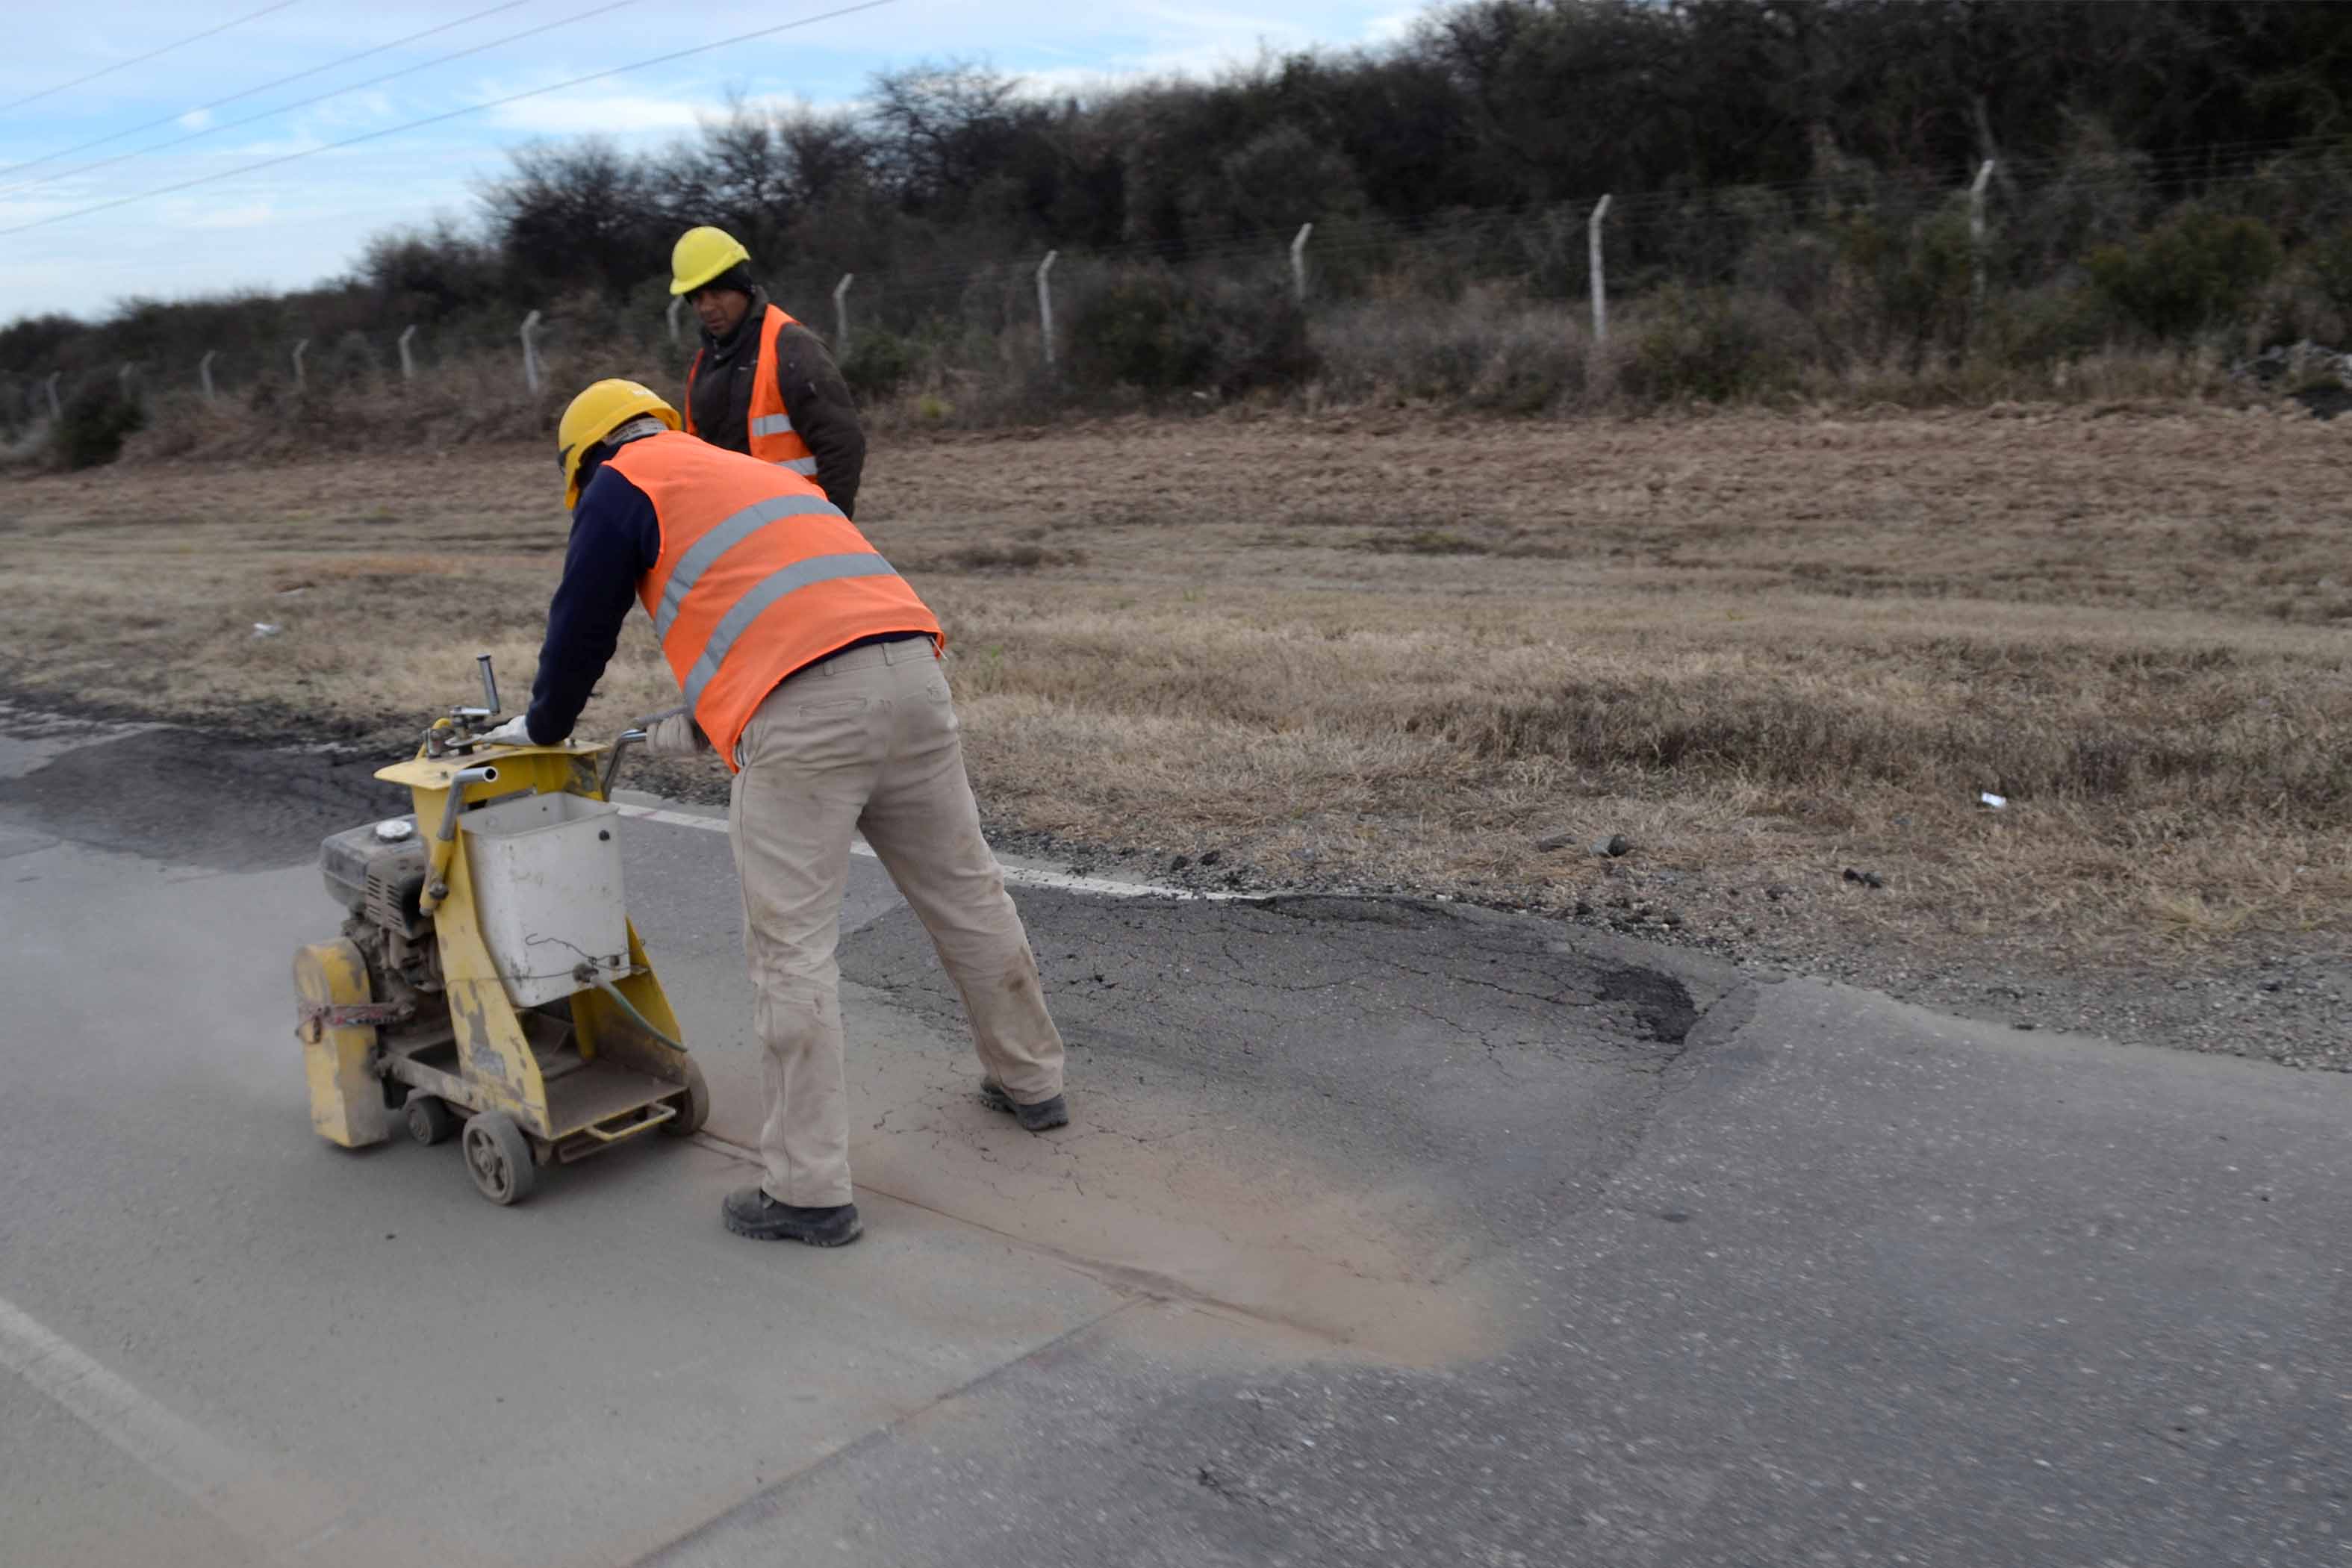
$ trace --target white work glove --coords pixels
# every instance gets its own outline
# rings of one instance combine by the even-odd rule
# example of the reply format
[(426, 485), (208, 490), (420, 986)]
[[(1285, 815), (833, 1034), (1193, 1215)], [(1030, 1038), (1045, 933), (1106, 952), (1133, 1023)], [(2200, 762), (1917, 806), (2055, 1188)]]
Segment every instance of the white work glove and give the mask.
[(656, 758), (683, 760), (710, 752), (710, 744), (689, 712), (677, 712), (662, 717), (646, 725), (646, 744), (648, 754)]
[(500, 745), (528, 746), (535, 744), (529, 732), (527, 725), (527, 714), (519, 715), (476, 737), (480, 743)]

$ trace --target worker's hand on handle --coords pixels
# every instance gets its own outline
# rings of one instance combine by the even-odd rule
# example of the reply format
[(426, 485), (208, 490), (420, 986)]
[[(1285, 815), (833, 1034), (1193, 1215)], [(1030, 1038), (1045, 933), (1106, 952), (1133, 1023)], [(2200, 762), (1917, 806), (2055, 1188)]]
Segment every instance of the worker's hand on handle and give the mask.
[(645, 724), (647, 752), (652, 756), (667, 759), (687, 759), (708, 752), (711, 746), (690, 713), (680, 710)]
[(478, 742), (486, 744), (528, 746), (535, 743), (529, 732), (526, 714), (516, 716), (478, 737)]

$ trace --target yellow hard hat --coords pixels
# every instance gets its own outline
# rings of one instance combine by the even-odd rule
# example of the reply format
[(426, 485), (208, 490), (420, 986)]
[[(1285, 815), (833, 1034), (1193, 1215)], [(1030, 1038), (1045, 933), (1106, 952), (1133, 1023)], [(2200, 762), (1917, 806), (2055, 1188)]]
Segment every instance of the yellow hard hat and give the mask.
[(559, 423), (559, 460), (563, 478), (566, 508), (577, 507), (579, 497), (578, 468), (586, 451), (631, 419), (650, 415), (675, 430), (680, 427), (678, 412), (650, 388), (633, 381), (614, 378), (597, 381), (577, 395), (568, 405)]
[(669, 291), (674, 295), (687, 295), (706, 285), (738, 264), (750, 260), (750, 253), (734, 237), (715, 226), (704, 226), (689, 229), (677, 241), (673, 250), (673, 279)]

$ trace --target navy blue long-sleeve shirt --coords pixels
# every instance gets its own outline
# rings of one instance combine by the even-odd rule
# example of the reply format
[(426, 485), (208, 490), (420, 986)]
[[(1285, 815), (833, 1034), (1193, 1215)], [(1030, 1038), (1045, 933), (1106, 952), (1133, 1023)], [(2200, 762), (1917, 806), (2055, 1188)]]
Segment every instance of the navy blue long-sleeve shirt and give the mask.
[(662, 542), (658, 517), (649, 497), (608, 464), (593, 475), (575, 510), (562, 578), (549, 608), (548, 622), (526, 723), (533, 742), (551, 745), (569, 736), (613, 655), (641, 579), (657, 565)]

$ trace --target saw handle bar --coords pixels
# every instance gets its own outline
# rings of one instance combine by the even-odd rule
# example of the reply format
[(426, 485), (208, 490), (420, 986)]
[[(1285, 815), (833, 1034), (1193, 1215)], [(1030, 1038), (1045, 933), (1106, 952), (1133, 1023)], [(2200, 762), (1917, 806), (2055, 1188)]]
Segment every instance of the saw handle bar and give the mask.
[(631, 746), (643, 742), (647, 737), (647, 731), (644, 726), (623, 731), (614, 739), (600, 785), (599, 795), (607, 801), (611, 799), (612, 788), (625, 752)]
[(483, 764), (459, 770), (450, 778), (443, 817), (431, 853), (425, 887), (419, 900), (420, 913), (433, 913), (447, 893), (446, 877), (467, 787), (472, 784), (495, 782), (499, 775), (496, 765)]
[(625, 753), (629, 747), (646, 742), (652, 728), (662, 721), (687, 712), (688, 705), (682, 705), (640, 719), (635, 727), (623, 731), (615, 737), (600, 786), (600, 795), (608, 801)]

